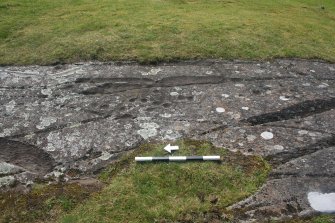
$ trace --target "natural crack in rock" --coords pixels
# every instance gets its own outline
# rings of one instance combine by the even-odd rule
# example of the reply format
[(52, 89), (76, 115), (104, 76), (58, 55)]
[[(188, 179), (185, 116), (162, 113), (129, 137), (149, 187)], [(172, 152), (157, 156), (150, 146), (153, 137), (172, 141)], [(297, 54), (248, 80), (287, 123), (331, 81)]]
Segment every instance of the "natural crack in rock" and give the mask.
[(155, 66), (139, 65), (135, 63), (86, 63), (52, 66), (0, 67), (0, 180), (1, 187), (16, 184), (27, 184), (36, 178), (64, 176), (70, 179), (74, 172), (79, 173), (73, 177), (95, 173), (127, 151), (134, 149), (145, 140), (173, 141), (180, 138), (188, 138), (208, 140), (217, 146), (223, 146), (233, 151), (264, 156), (273, 166), (273, 170), (268, 181), (256, 195), (231, 207), (234, 210), (245, 210), (237, 218), (252, 220), (288, 216), (301, 215), (315, 211), (307, 200), (308, 192), (334, 193), (334, 171), (335, 99), (335, 65), (319, 61), (297, 60), (279, 60), (259, 63), (244, 61), (223, 61), (207, 60), (162, 64)]

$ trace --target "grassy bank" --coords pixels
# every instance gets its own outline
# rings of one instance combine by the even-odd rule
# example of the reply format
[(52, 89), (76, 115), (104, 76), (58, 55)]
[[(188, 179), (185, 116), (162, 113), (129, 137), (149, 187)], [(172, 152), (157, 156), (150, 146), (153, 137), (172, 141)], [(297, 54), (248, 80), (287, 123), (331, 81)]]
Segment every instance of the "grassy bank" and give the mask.
[(53, 222), (63, 214), (69, 211), (81, 202), (89, 198), (94, 193), (101, 188), (97, 185), (86, 185), (59, 183), (57, 184), (35, 184), (31, 191), (25, 193), (13, 191), (5, 192), (0, 192), (0, 222), (3, 223), (42, 222)]
[(49, 64), (63, 62), (73, 62), (83, 60), (125, 60), (152, 61), (199, 58), (250, 59), (268, 59), (276, 57), (320, 58), (326, 60), (335, 61), (335, 2), (331, 0), (290, 0), (276, 1), (260, 0), (256, 1), (244, 0), (108, 0), (93, 1), (89, 0), (76, 0), (72, 1), (62, 0), (1, 0), (0, 5), (0, 64)]
[[(61, 222), (170, 222), (175, 221), (198, 222), (202, 219), (221, 219), (225, 207), (246, 197), (255, 192), (264, 182), (270, 169), (266, 162), (257, 157), (247, 157), (240, 154), (234, 154), (222, 148), (216, 148), (206, 142), (179, 141), (180, 148), (179, 155), (185, 154), (210, 155), (218, 154), (223, 157), (221, 162), (154, 163), (138, 164), (134, 163), (133, 156), (127, 157), (116, 169), (114, 165), (101, 176), (110, 184), (97, 196), (77, 208), (70, 214), (62, 218)], [(146, 145), (142, 149), (141, 156), (164, 155), (163, 145)]]

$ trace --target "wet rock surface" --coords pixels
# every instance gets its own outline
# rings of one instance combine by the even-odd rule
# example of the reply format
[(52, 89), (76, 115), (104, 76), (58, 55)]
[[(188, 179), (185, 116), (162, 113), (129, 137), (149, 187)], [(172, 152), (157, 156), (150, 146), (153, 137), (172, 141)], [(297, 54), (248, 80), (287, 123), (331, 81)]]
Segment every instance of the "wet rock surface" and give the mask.
[(314, 212), (307, 201), (307, 194), (312, 191), (326, 193), (335, 192), (334, 164), (335, 136), (335, 65), (318, 61), (296, 60), (276, 60), (271, 62), (217, 61), (195, 61), (153, 66), (148, 65), (144, 66), (133, 63), (90, 63), (50, 66), (0, 67), (0, 187), (17, 184), (30, 184), (33, 179), (51, 176), (64, 176), (69, 179), (73, 176), (94, 174), (124, 152), (135, 148), (145, 140), (173, 141), (179, 138), (188, 138), (208, 140), (217, 146), (222, 146), (234, 151), (239, 151), (245, 154), (256, 154), (265, 157), (274, 167), (268, 181), (256, 195), (230, 207), (242, 219), (247, 220), (310, 214)]

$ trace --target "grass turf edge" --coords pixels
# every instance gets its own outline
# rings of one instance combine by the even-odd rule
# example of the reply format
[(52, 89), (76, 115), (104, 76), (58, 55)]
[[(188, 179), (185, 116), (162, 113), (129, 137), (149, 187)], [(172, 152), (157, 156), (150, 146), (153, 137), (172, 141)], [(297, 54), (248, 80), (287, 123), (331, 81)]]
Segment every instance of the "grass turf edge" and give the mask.
[(264, 183), (271, 168), (260, 156), (246, 156), (240, 153), (233, 153), (223, 148), (217, 148), (205, 141), (181, 140), (176, 142), (180, 147), (177, 155), (222, 155), (221, 163), (206, 162), (162, 163), (152, 163), (138, 164), (134, 163), (134, 157), (139, 155), (146, 156), (159, 156), (164, 155), (164, 144), (158, 143), (144, 144), (109, 167), (100, 175), (100, 179), (108, 185), (97, 197), (80, 206), (60, 221), (63, 222), (160, 222), (189, 221), (195, 222), (202, 218), (215, 219), (232, 218), (224, 208), (251, 195)]

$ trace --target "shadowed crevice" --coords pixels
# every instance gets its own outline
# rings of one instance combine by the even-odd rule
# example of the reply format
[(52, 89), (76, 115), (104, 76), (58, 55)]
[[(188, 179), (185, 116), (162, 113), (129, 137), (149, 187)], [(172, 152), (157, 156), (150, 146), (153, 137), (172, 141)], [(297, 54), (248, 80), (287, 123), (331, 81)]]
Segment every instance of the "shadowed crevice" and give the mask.
[(27, 144), (21, 142), (0, 138), (0, 160), (20, 167), (30, 172), (40, 175), (44, 175), (51, 171), (55, 165), (54, 159), (47, 153), (43, 150), (33, 145)]
[(160, 87), (167, 87), (184, 86), (195, 85), (216, 84), (220, 84), (230, 82), (234, 83), (237, 82), (263, 81), (270, 80), (280, 80), (297, 78), (292, 76), (270, 77), (261, 77), (237, 78), (233, 78), (222, 76), (181, 76), (167, 77), (156, 81), (152, 79), (146, 78), (79, 78), (74, 82), (79, 83), (86, 83), (101, 84), (98, 86), (96, 86), (80, 92), (80, 93), (85, 95), (102, 94), (110, 94), (118, 92), (122, 92), (130, 90), (138, 90), (147, 88)]
[(268, 113), (250, 117), (242, 122), (251, 124), (252, 126), (264, 124), (274, 122), (292, 119), (299, 118), (304, 118), (313, 115), (325, 112), (335, 108), (335, 98), (331, 98), (327, 99), (323, 99), (309, 100), (290, 106), (283, 109), (277, 112)]
[(272, 165), (276, 166), (287, 162), (294, 159), (298, 158), (302, 156), (308, 155), (320, 150), (334, 146), (335, 146), (335, 135), (331, 135), (333, 136), (327, 137), (325, 138), (320, 140), (315, 143), (308, 145), (304, 147), (293, 148), (286, 151), (281, 152), (271, 155), (266, 156), (265, 159), (269, 161)]

